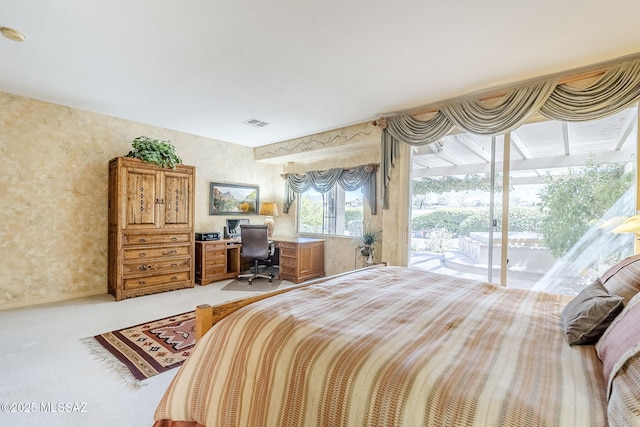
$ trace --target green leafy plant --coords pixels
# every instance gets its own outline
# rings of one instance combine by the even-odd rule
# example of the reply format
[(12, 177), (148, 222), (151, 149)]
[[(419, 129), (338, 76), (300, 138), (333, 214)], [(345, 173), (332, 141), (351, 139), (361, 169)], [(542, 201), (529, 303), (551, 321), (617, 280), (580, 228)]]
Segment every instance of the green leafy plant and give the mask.
[(611, 164), (607, 165), (595, 164), (593, 158), (589, 158), (586, 165), (580, 168), (573, 168), (563, 175), (555, 176), (547, 175), (545, 179), (545, 185), (540, 194), (543, 215), (540, 225), (540, 230), (544, 237), (545, 243), (555, 257), (560, 257), (566, 254), (573, 246), (587, 231), (615, 202), (632, 184), (635, 177), (634, 172), (625, 172), (624, 164)]
[(364, 224), (360, 238), (362, 242), (365, 246), (370, 246), (374, 244), (378, 241), (379, 236), (381, 232), (375, 229), (369, 224)]
[(175, 148), (169, 140), (163, 141), (143, 136), (135, 138), (132, 142), (133, 149), (125, 156), (128, 157), (137, 158), (150, 163), (156, 164), (164, 168), (168, 168), (175, 169), (176, 165), (182, 163), (182, 160), (176, 155)]

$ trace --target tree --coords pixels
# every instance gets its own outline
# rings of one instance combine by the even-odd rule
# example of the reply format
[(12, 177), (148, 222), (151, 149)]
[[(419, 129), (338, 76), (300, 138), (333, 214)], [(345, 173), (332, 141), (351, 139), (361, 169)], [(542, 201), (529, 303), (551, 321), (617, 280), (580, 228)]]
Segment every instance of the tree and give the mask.
[[(443, 194), (451, 191), (460, 192), (475, 190), (489, 191), (491, 187), (491, 180), (489, 175), (479, 176), (481, 175), (467, 175), (463, 178), (450, 176), (446, 176), (435, 178), (424, 177), (419, 180), (412, 181), (412, 192), (414, 196), (419, 195), (425, 195), (430, 193)], [(494, 186), (496, 191), (502, 191), (502, 178), (500, 174), (496, 174), (496, 178)]]
[(634, 177), (633, 172), (624, 173), (624, 164), (596, 165), (591, 158), (584, 167), (569, 170), (566, 174), (559, 176), (547, 175), (544, 180), (545, 184), (540, 194), (543, 216), (540, 227), (546, 244), (555, 257), (560, 257), (566, 254), (573, 246), (587, 231), (591, 225), (597, 221), (632, 184)]
[(300, 217), (299, 224), (301, 228), (300, 232), (322, 233), (323, 215), (323, 204), (322, 200), (318, 201), (312, 201), (310, 198), (299, 198), (301, 204), (299, 213)]

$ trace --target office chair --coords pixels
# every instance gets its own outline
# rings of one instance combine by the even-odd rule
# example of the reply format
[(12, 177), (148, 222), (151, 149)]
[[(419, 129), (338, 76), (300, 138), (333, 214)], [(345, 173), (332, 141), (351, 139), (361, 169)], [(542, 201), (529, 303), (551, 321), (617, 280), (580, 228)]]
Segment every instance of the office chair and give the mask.
[(268, 229), (267, 225), (246, 225), (244, 224), (240, 226), (241, 242), (241, 258), (251, 258), (254, 264), (253, 271), (249, 274), (238, 275), (238, 279), (248, 278), (249, 286), (254, 278), (258, 277), (263, 278), (267, 278), (270, 283), (273, 279), (273, 274), (259, 274), (259, 262), (270, 262), (271, 250), (271, 245), (268, 238)]

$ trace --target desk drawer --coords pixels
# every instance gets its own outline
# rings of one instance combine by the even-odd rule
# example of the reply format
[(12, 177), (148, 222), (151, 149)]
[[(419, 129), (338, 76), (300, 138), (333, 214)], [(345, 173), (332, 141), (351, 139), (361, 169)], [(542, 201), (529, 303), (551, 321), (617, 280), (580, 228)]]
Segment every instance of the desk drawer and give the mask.
[(295, 268), (297, 264), (297, 262), (296, 258), (289, 257), (285, 257), (281, 254), (279, 262), (281, 266), (286, 267)]
[(223, 263), (226, 258), (226, 248), (222, 247), (224, 248), (218, 248), (209, 250), (209, 249), (206, 250), (204, 254), (207, 260), (211, 261), (220, 260), (224, 260), (222, 261)]
[(295, 258), (297, 255), (297, 245), (293, 244), (285, 243), (280, 243), (279, 245), (279, 249), (280, 257), (288, 257)]
[(297, 250), (294, 248), (282, 248), (281, 246), (280, 251), (280, 257), (285, 258), (290, 258), (295, 259), (297, 255)]
[(207, 277), (226, 273), (226, 269), (224, 264), (208, 264), (205, 269), (204, 276)]
[(280, 270), (279, 274), (280, 278), (290, 280), (291, 278), (296, 276), (296, 271), (295, 267), (288, 266), (281, 264), (280, 265)]

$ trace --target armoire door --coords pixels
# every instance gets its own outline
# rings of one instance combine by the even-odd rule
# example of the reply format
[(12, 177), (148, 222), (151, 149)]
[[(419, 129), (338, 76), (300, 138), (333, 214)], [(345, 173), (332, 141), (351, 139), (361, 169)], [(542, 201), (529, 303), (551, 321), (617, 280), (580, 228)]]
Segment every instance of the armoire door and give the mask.
[(128, 229), (143, 228), (154, 228), (159, 227), (160, 217), (158, 196), (160, 183), (158, 174), (154, 169), (128, 168), (124, 170), (126, 182), (126, 202), (125, 206), (126, 212), (126, 223), (124, 228)]
[(163, 225), (166, 227), (192, 227), (190, 222), (192, 216), (189, 210), (190, 204), (189, 198), (191, 197), (193, 184), (192, 179), (192, 175), (179, 172), (167, 171), (162, 173), (164, 176), (160, 199), (163, 215)]

